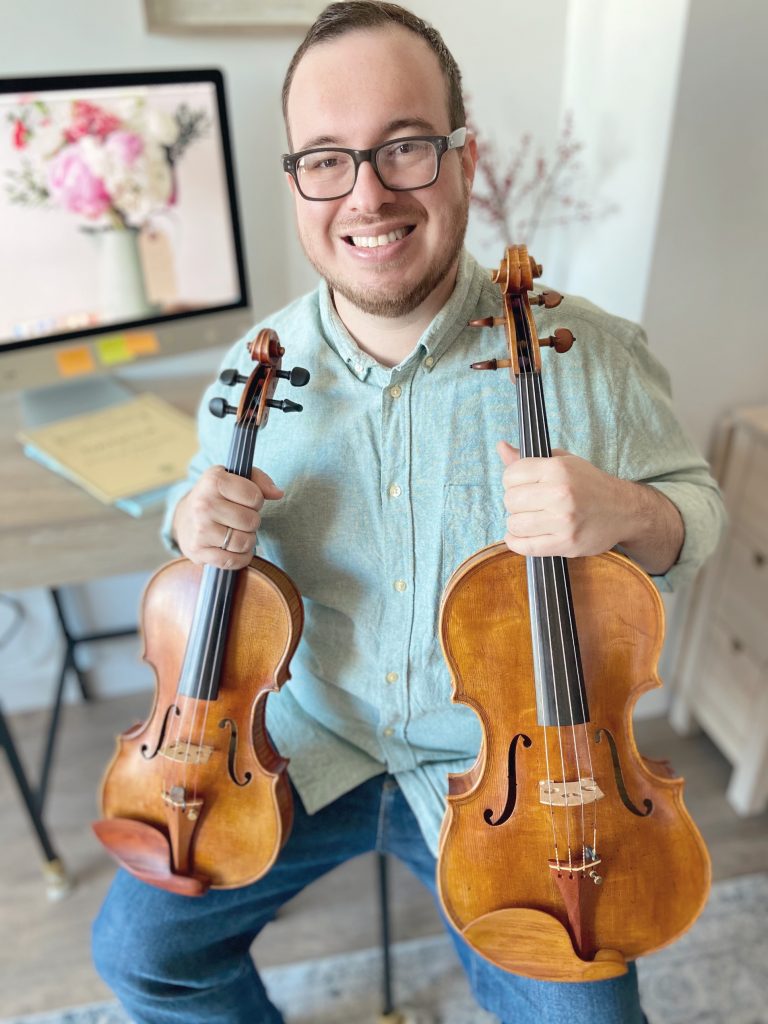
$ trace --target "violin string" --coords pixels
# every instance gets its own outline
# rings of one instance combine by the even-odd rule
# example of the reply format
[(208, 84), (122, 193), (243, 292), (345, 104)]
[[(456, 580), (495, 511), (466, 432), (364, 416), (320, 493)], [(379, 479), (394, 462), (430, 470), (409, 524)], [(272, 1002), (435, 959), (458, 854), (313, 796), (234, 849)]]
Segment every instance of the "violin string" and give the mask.
[[(586, 864), (586, 818), (583, 792), (581, 786), (582, 781), (581, 760), (579, 752), (579, 738), (580, 732), (586, 750), (589, 766), (589, 778), (593, 784), (594, 780), (591, 753), (589, 747), (587, 729), (587, 719), (584, 697), (583, 681), (579, 662), (576, 630), (569, 586), (567, 580), (566, 560), (562, 557), (552, 558), (553, 584), (560, 593), (565, 604), (568, 637), (564, 634), (561, 606), (558, 601), (558, 624), (566, 678), (566, 686), (573, 743), (576, 774), (580, 797), (578, 802), (580, 810), (582, 837), (582, 864)], [(575, 673), (578, 690), (581, 715), (581, 730), (578, 730), (575, 722), (570, 675), (570, 661), (565, 656), (567, 640), (568, 647), (573, 653), (573, 669)], [(534, 386), (538, 396), (542, 417), (545, 417), (545, 408), (542, 379), (540, 374), (534, 378)], [(593, 801), (593, 834), (596, 833), (596, 801)], [(561, 579), (557, 580), (558, 570)]]
[[(545, 607), (544, 614), (551, 672), (552, 688), (551, 692), (554, 705), (556, 725), (555, 725), (563, 784), (563, 795), (565, 810), (566, 840), (569, 872), (572, 872), (573, 862), (572, 858), (573, 846), (571, 832), (570, 799), (567, 787), (568, 774), (566, 770), (566, 760), (558, 693), (556, 682), (555, 647), (553, 636), (553, 616), (550, 610), (549, 592), (547, 584), (548, 570), (554, 586), (554, 564), (551, 556), (538, 558), (536, 563), (539, 567)], [(549, 453), (547, 441), (546, 424), (542, 417), (543, 409), (536, 401), (535, 374), (531, 374), (526, 381), (527, 388), (533, 394), (534, 420), (536, 427), (536, 453), (540, 457), (548, 457)], [(555, 591), (555, 607), (557, 612), (557, 596)]]
[[(227, 624), (223, 615), (213, 615), (214, 608), (221, 611), (222, 594), (225, 589), (234, 585), (234, 570), (213, 568), (213, 593), (210, 599), (209, 613), (207, 619), (209, 626), (204, 649), (203, 664), (207, 666), (208, 675), (206, 691), (202, 697), (204, 704), (199, 736), (198, 747), (202, 748), (212, 704), (213, 691), (217, 681), (214, 669), (214, 661), (221, 667), (221, 659), (211, 659), (210, 654), (212, 646), (224, 643), (222, 632)], [(260, 391), (255, 389), (249, 397), (246, 413), (243, 417), (243, 422), (236, 424), (231, 445), (229, 463), (232, 471), (241, 476), (246, 475), (246, 456), (250, 447), (251, 431), (250, 423), (251, 415), (257, 408)], [(194, 800), (199, 795), (197, 790), (199, 773), (194, 774)], [(261, 387), (267, 386), (265, 381)]]
[[(224, 570), (206, 564), (203, 569), (199, 590), (198, 608), (188, 642), (188, 650), (199, 650), (202, 645), (202, 653), (195, 665), (197, 672), (207, 671), (208, 677), (194, 681), (194, 697), (187, 693), (181, 718), (176, 729), (176, 744), (183, 757), (182, 788), (186, 796), (191, 771), (193, 788), (190, 800), (197, 800), (199, 780), (198, 759), (203, 757), (203, 748), (215, 679), (210, 659), (210, 652), (215, 631), (222, 628), (222, 621), (212, 613), (220, 604), (222, 591), (232, 570)], [(237, 471), (247, 444), (246, 432), (236, 429), (230, 447), (229, 464)], [(199, 714), (201, 701), (204, 708), (203, 715)], [(249, 412), (253, 410), (253, 399), (251, 399)], [(187, 737), (181, 741), (182, 732)]]
[[(533, 584), (530, 588), (530, 602), (534, 618), (534, 634), (533, 649), (540, 648), (536, 664), (539, 669), (538, 687), (543, 724), (545, 759), (551, 821), (556, 867), (560, 871), (560, 859), (558, 833), (552, 800), (554, 788), (549, 757), (548, 706), (546, 699), (546, 685), (542, 662), (544, 641), (540, 608), (539, 594), (543, 592), (544, 604), (544, 618), (547, 624), (549, 636), (549, 659), (554, 673), (553, 655), (547, 597), (544, 558), (530, 557), (527, 561), (531, 571)], [(522, 385), (519, 390), (519, 399), (526, 415), (521, 418), (521, 449), (528, 447), (528, 456), (534, 456), (542, 451), (541, 431), (534, 393), (535, 433), (531, 415), (530, 372), (525, 372), (522, 376)], [(566, 807), (566, 841), (570, 859), (570, 824)], [(562, 741), (558, 724), (556, 734), (559, 743), (561, 766), (564, 776)], [(528, 365), (532, 367), (530, 345), (530, 340), (526, 338)], [(555, 715), (559, 722), (556, 690), (553, 694), (555, 703)], [(536, 586), (540, 579), (542, 586)]]

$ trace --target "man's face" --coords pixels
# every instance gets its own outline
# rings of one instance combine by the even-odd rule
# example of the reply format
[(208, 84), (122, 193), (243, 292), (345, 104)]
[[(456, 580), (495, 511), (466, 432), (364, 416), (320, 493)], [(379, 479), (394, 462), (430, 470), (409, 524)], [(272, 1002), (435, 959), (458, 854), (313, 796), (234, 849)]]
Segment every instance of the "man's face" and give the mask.
[[(437, 181), (430, 187), (412, 192), (391, 192), (379, 182), (370, 163), (361, 164), (353, 192), (340, 199), (320, 202), (304, 200), (289, 177), (295, 200), (299, 236), (309, 260), (334, 290), (364, 312), (391, 317), (404, 316), (419, 306), (454, 270), (466, 228), (470, 189), (476, 160), (474, 142), (468, 142), (463, 149), (444, 154)], [(288, 122), (294, 152), (319, 145), (367, 149), (393, 138), (416, 135), (448, 135), (454, 126), (449, 123), (447, 85), (437, 58), (426, 42), (407, 29), (396, 27), (353, 31), (310, 48), (297, 67), (288, 99)], [(376, 245), (372, 240), (396, 231), (398, 238)]]

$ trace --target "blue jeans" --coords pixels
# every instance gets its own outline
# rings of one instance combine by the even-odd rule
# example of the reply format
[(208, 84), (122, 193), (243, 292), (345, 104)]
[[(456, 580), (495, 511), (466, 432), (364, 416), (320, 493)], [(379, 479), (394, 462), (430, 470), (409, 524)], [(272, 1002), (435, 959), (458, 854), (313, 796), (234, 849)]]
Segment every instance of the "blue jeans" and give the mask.
[[(257, 883), (235, 890), (216, 890), (196, 899), (172, 894), (142, 883), (126, 872), (119, 871), (94, 926), (94, 961), (99, 972), (137, 1024), (285, 1024), (280, 1011), (270, 1002), (248, 951), (255, 937), (284, 903), (314, 880), (354, 856), (376, 850), (399, 857), (435, 895), (435, 861), (424, 842), (417, 823), (394, 778), (382, 775), (370, 780), (310, 817), (294, 792), (295, 820), (291, 835), (272, 870)], [(449, 929), (475, 998), (481, 1006), (509, 1024), (639, 1024), (645, 1021), (639, 1004), (635, 966), (625, 976), (607, 981), (574, 984), (538, 982), (499, 970), (472, 951), (453, 930)]]

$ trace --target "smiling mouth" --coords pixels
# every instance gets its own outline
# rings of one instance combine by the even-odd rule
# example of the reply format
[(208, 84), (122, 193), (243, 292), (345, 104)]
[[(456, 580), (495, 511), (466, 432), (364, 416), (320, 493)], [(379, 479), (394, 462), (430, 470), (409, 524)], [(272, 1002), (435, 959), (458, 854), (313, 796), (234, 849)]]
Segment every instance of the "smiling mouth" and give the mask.
[(405, 237), (413, 231), (414, 225), (398, 228), (387, 233), (376, 235), (364, 235), (346, 236), (345, 241), (349, 244), (355, 247), (375, 248), (398, 241)]

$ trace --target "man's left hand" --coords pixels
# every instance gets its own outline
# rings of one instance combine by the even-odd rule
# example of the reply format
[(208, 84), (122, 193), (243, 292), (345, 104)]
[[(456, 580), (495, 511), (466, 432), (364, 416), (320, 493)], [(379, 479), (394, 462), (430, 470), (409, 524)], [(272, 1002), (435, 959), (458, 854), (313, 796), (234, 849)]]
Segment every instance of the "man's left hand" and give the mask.
[(556, 555), (574, 557), (600, 554), (619, 545), (648, 572), (663, 573), (675, 562), (683, 543), (684, 529), (678, 509), (656, 489), (620, 479), (602, 471), (584, 459), (559, 449), (553, 450), (551, 458), (521, 458), (519, 450), (501, 440), (496, 447), (505, 466), (503, 473), (504, 503), (507, 511), (505, 543), (513, 551), (523, 555), (540, 557)]

